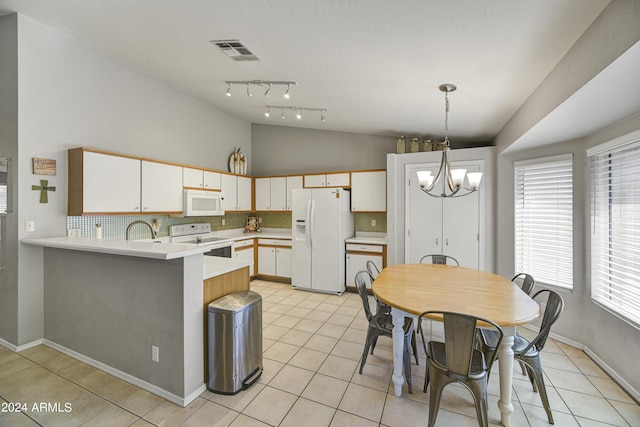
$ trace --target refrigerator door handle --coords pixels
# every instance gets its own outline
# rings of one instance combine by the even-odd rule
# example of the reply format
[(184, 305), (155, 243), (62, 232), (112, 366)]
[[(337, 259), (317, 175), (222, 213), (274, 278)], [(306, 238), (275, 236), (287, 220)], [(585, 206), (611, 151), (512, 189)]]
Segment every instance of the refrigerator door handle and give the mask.
[(315, 200), (311, 200), (310, 203), (310, 220), (309, 224), (310, 228), (311, 244), (311, 249), (315, 249), (315, 217)]
[(306, 226), (306, 238), (307, 246), (310, 250), (312, 248), (311, 241), (311, 210), (311, 206), (312, 202), (313, 201), (309, 200), (307, 205)]

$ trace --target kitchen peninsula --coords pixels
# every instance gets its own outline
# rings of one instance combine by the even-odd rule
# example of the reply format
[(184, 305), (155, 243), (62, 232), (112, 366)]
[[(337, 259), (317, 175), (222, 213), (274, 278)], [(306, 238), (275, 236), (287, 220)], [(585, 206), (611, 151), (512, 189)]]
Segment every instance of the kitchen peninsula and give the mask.
[[(249, 288), (249, 262), (243, 260), (202, 256), (208, 248), (184, 244), (63, 237), (24, 239), (22, 243), (42, 247), (44, 292), (44, 343), (49, 346), (150, 391), (184, 407), (194, 400), (205, 390), (204, 373), (204, 327), (203, 322), (205, 301), (203, 281), (231, 274), (236, 288), (223, 290), (227, 293)], [(152, 361), (152, 346), (158, 348), (158, 361)]]

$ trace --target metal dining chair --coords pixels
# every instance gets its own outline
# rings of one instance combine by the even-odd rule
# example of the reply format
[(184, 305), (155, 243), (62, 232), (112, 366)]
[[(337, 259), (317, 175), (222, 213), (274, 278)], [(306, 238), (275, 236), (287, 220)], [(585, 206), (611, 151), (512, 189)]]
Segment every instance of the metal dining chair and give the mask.
[(376, 265), (372, 260), (368, 260), (366, 263), (366, 268), (369, 273), (374, 280), (380, 273), (380, 271)]
[[(549, 404), (544, 381), (543, 371), (540, 359), (540, 353), (543, 349), (547, 340), (551, 327), (558, 319), (563, 310), (564, 304), (563, 300), (559, 294), (551, 290), (545, 290), (538, 291), (532, 298), (542, 300), (545, 293), (548, 298), (544, 301), (545, 309), (538, 333), (534, 339), (530, 341), (519, 335), (514, 336), (514, 344), (512, 347), (514, 354), (514, 358), (520, 363), (525, 365), (527, 374), (531, 382), (534, 392), (539, 392), (541, 400), (547, 414), (549, 423), (554, 424), (552, 413)], [(486, 354), (492, 353), (497, 355), (497, 350), (500, 344), (494, 340), (491, 334), (482, 333), (482, 351)]]
[[(392, 337), (392, 332), (393, 328), (392, 317), (389, 313), (385, 313), (373, 314), (370, 307), (367, 289), (367, 283), (372, 282), (372, 276), (364, 270), (357, 273), (355, 279), (356, 287), (361, 298), (366, 318), (369, 324), (363, 353), (360, 365), (359, 372), (361, 375), (369, 353), (373, 354), (377, 342), (378, 336), (383, 336)], [(414, 326), (413, 319), (406, 317), (403, 324), (404, 338), (403, 365), (409, 391), (412, 394), (411, 369), (411, 348), (413, 350), (416, 361), (418, 364), (418, 357), (417, 348), (414, 340), (412, 345), (412, 339), (414, 336)]]
[(429, 254), (421, 257), (420, 263), (437, 264), (450, 265), (454, 265), (459, 266), (459, 262), (455, 258), (451, 256), (438, 254)]
[[(496, 332), (498, 346), (503, 338), (503, 330), (494, 321), (460, 313), (436, 311), (422, 312), (418, 319), (418, 329), (423, 341), (424, 350), (427, 355), (429, 363), (425, 373), (425, 380), (424, 391), (430, 388), (429, 418), (428, 426), (433, 427), (435, 423), (443, 389), (449, 384), (455, 382), (463, 384), (473, 395), (480, 427), (488, 427), (488, 415), (487, 398), (488, 374), (495, 359), (495, 351), (489, 358), (485, 358), (485, 354), (475, 348), (475, 341), (476, 329), (479, 323), (484, 327), (489, 327)], [(423, 318), (433, 315), (442, 316), (444, 327), (444, 342), (430, 341), (426, 345), (422, 324)]]

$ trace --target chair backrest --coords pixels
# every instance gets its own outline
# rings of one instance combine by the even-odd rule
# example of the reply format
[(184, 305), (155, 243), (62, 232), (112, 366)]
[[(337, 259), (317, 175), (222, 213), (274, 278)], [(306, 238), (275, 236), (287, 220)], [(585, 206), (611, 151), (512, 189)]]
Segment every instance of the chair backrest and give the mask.
[(372, 279), (374, 279), (378, 276), (380, 272), (378, 268), (375, 263), (371, 260), (366, 261), (366, 268)]
[(558, 319), (563, 310), (564, 302), (561, 296), (554, 291), (545, 289), (539, 291), (532, 297), (535, 301), (538, 297), (546, 293), (547, 295), (546, 305), (538, 334), (531, 342), (531, 344), (521, 353), (525, 354), (534, 344), (538, 351), (542, 351), (544, 347), (552, 326)]
[(531, 295), (532, 292), (535, 286), (535, 282), (534, 278), (530, 275), (525, 273), (520, 273), (513, 277), (511, 281), (520, 287), (527, 295)]
[(357, 290), (361, 298), (366, 317), (369, 322), (372, 320), (373, 316), (369, 303), (367, 288), (367, 283), (372, 283), (373, 279), (367, 270), (362, 270), (357, 273), (355, 277), (355, 282)]
[(421, 257), (420, 263), (440, 264), (449, 265), (454, 265), (459, 266), (459, 262), (453, 257), (447, 255), (435, 254), (429, 254)]
[[(451, 372), (457, 375), (468, 377), (472, 366), (472, 359), (475, 346), (476, 330), (478, 322), (482, 322), (494, 328), (498, 335), (497, 348), (499, 348), (503, 338), (503, 330), (493, 321), (461, 313), (432, 311), (428, 311), (421, 314), (418, 319), (419, 331), (424, 342), (424, 335), (421, 327), (423, 317), (431, 315), (442, 315), (444, 324), (445, 346), (447, 369)], [(491, 360), (485, 360), (485, 367), (488, 371), (494, 362), (498, 352), (493, 352)]]

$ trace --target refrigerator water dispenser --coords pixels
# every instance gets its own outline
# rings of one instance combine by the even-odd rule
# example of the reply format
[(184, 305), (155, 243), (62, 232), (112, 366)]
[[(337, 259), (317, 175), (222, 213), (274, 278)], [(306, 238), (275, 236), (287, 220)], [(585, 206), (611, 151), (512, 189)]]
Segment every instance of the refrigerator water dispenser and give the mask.
[(298, 241), (305, 241), (306, 239), (306, 222), (303, 220), (296, 220), (295, 232), (294, 239)]

